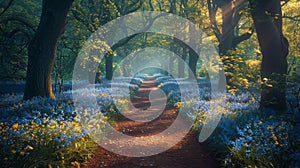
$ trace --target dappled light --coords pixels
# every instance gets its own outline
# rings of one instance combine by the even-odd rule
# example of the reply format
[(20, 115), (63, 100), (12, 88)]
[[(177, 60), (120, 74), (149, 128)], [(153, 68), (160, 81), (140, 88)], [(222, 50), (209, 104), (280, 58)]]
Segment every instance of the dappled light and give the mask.
[(79, 168), (110, 167), (131, 168), (148, 167), (168, 168), (229, 167), (262, 167), (271, 168), (300, 166), (300, 35), (299, 0), (198, 0), (108, 0), (26, 0), (1, 0), (0, 8), (0, 167), (74, 167)]

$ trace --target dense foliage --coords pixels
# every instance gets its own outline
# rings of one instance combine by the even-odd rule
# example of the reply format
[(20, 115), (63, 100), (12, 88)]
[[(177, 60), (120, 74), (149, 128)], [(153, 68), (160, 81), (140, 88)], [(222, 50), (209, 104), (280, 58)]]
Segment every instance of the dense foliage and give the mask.
[[(228, 167), (300, 167), (299, 109), (300, 95), (300, 33), (299, 0), (287, 0), (281, 2), (282, 13), (282, 31), (289, 43), (289, 52), (287, 56), (288, 67), (285, 75), (287, 86), (286, 94), (288, 109), (284, 114), (270, 109), (259, 110), (262, 86), (273, 87), (268, 78), (261, 77), (261, 68), (263, 56), (251, 14), (254, 10), (249, 7), (248, 1), (226, 1), (234, 5), (227, 8), (225, 1), (217, 0), (198, 1), (186, 0), (151, 0), (147, 1), (137, 0), (75, 0), (67, 15), (67, 22), (58, 42), (52, 77), (56, 100), (45, 97), (37, 97), (27, 100), (23, 100), (24, 83), (28, 62), (28, 45), (33, 38), (37, 30), (42, 11), (42, 0), (1, 0), (0, 5), (0, 140), (0, 158), (2, 166), (7, 167), (78, 167), (92, 156), (97, 144), (90, 139), (89, 135), (93, 129), (104, 129), (105, 125), (98, 125), (90, 130), (84, 130), (76, 114), (88, 112), (103, 113), (106, 119), (113, 124), (119, 114), (110, 94), (110, 86), (129, 88), (130, 98), (134, 98), (137, 94), (139, 87), (150, 73), (155, 80), (155, 84), (167, 95), (168, 105), (178, 108), (192, 107), (192, 111), (186, 112), (188, 117), (196, 121), (193, 126), (194, 131), (200, 131), (207, 120), (207, 111), (215, 108), (216, 114), (222, 114), (222, 118), (213, 135), (209, 138), (207, 143), (223, 166)], [(91, 56), (91, 60), (99, 63), (99, 68), (90, 70), (97, 73), (95, 84), (97, 101), (97, 108), (82, 109), (79, 113), (74, 107), (75, 100), (71, 98), (72, 73), (77, 55), (90, 35), (103, 25), (114, 19), (136, 11), (162, 11), (175, 14), (190, 20), (198, 27), (204, 31), (219, 51), (226, 74), (227, 84), (227, 92), (218, 100), (211, 100), (211, 83), (207, 70), (211, 65), (204, 65), (202, 61), (193, 55), (193, 51), (176, 39), (157, 33), (141, 33), (122, 40), (101, 61), (96, 57)], [(181, 65), (178, 60), (165, 59), (168, 64), (168, 72), (147, 71), (149, 74), (130, 74), (131, 65), (127, 65), (118, 69), (118, 73), (126, 79), (130, 78), (130, 83), (125, 83), (121, 79), (112, 84), (108, 79), (112, 77), (111, 71), (115, 70), (126, 56), (146, 47), (158, 47), (172, 51), (181, 57), (194, 72), (199, 86), (200, 100), (181, 101), (181, 91), (187, 92), (191, 95), (197, 93), (189, 88), (190, 80), (181, 77), (189, 75), (185, 67)], [(78, 90), (84, 96), (93, 95), (95, 90)], [(279, 15), (265, 12), (272, 17), (272, 21), (279, 19)], [(122, 99), (117, 103), (124, 106), (128, 103), (128, 99)], [(178, 84), (185, 86), (184, 90), (179, 91)], [(220, 105), (221, 99), (226, 101), (224, 107)], [(175, 78), (167, 73), (174, 74), (180, 78)], [(232, 21), (228, 28), (228, 19)], [(197, 118), (190, 117), (197, 113)], [(179, 31), (192, 31), (188, 29)]]

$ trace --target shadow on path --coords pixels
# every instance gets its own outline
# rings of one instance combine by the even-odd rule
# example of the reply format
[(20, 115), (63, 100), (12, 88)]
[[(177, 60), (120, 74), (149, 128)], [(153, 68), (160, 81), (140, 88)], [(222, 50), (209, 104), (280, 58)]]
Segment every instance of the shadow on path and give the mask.
[[(122, 168), (132, 168), (147, 167), (170, 168), (207, 168), (218, 167), (216, 161), (212, 156), (204, 145), (199, 143), (194, 133), (191, 130), (183, 139), (174, 146), (165, 152), (156, 155), (145, 157), (132, 157), (122, 156), (103, 149), (100, 145), (94, 153), (94, 156), (82, 167), (89, 168), (105, 167)], [(175, 108), (166, 106), (163, 112), (155, 119), (149, 122), (137, 122), (129, 119), (123, 116), (119, 117), (114, 127), (117, 130), (125, 134), (133, 136), (148, 136), (160, 133), (170, 126), (177, 117), (177, 112)], [(151, 105), (149, 98), (150, 92), (158, 89), (153, 80), (147, 80), (142, 83), (136, 96), (131, 100), (134, 106), (142, 111), (148, 110)], [(160, 138), (161, 144), (165, 143), (163, 138)], [(152, 101), (161, 101), (158, 99), (153, 99)], [(144, 115), (148, 113), (140, 113)], [(151, 110), (146, 112), (151, 113)]]

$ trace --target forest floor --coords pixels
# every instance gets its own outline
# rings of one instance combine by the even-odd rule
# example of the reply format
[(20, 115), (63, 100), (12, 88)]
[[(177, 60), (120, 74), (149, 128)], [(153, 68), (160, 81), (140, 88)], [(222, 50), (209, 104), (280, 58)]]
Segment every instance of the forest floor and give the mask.
[[(83, 166), (85, 168), (110, 167), (115, 168), (130, 168), (147, 167), (170, 168), (201, 168), (199, 167), (207, 168), (218, 167), (217, 161), (209, 151), (205, 145), (199, 143), (194, 132), (190, 131), (183, 139), (174, 146), (166, 151), (158, 154), (146, 157), (131, 157), (119, 155), (109, 151), (99, 146), (94, 153), (93, 157), (88, 160)], [(160, 133), (170, 126), (177, 117), (177, 108), (167, 106), (159, 117), (149, 122), (138, 122), (125, 118), (127, 117), (122, 116), (118, 118), (114, 127), (118, 131), (131, 136), (149, 136)], [(137, 94), (132, 100), (133, 105), (137, 108), (144, 110), (150, 106), (149, 95), (150, 91), (158, 89), (153, 80), (145, 80), (141, 85)], [(166, 143), (167, 139), (162, 138), (158, 141), (162, 144)]]

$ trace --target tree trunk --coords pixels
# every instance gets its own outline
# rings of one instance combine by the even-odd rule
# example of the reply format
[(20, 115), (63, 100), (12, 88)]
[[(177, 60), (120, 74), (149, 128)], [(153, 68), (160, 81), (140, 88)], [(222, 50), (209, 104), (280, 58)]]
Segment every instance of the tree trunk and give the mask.
[[(234, 29), (233, 14), (233, 10), (231, 2), (229, 1), (224, 4), (223, 3), (221, 7), (222, 15), (222, 34), (220, 35), (219, 48), (219, 54), (223, 63), (223, 65), (227, 67), (225, 71), (231, 74), (235, 70), (229, 65), (233, 64), (233, 62), (232, 58), (226, 57), (223, 56), (228, 56), (232, 54), (228, 51), (234, 48), (232, 47), (234, 36)], [(232, 76), (225, 73), (226, 81), (227, 85), (229, 86), (233, 86), (233, 84), (231, 80)], [(224, 81), (224, 76), (220, 71), (220, 81)], [(224, 86), (221, 86), (222, 82), (219, 83), (219, 88), (221, 88)]]
[[(189, 71), (190, 73), (188, 74), (189, 78), (190, 79), (197, 78), (196, 71), (197, 64), (199, 57), (199, 56), (193, 49), (189, 47), (189, 67), (191, 71)], [(191, 41), (189, 41), (191, 45), (195, 45), (195, 41), (194, 37), (190, 37), (189, 40)], [(196, 31), (194, 26), (189, 26), (188, 28), (189, 32), (194, 32)], [(200, 40), (200, 44), (202, 42), (201, 38)], [(201, 52), (200, 50), (199, 52)]]
[[(232, 58), (224, 57), (225, 55), (229, 56), (233, 54), (228, 52), (230, 50), (234, 50), (239, 43), (250, 38), (253, 33), (245, 33), (241, 35), (234, 34), (234, 29), (238, 27), (236, 27), (241, 17), (240, 11), (243, 9), (245, 2), (243, 1), (237, 1), (235, 2), (231, 0), (207, 0), (207, 2), (209, 13), (211, 24), (219, 42), (219, 54), (225, 68), (226, 65), (225, 74), (227, 86), (235, 86), (231, 80), (232, 76), (227, 74), (230, 72), (234, 72), (234, 69), (229, 66), (233, 64)], [(220, 31), (217, 24), (216, 16), (218, 7), (220, 8), (222, 13), (222, 30)], [(221, 89), (224, 87), (221, 81), (225, 80), (222, 74), (223, 71), (220, 71), (219, 81), (219, 88)]]
[[(167, 75), (172, 74), (174, 73), (172, 73), (174, 70), (174, 61), (173, 59), (176, 53), (179, 52), (180, 48), (179, 50), (179, 47), (172, 43), (171, 42), (169, 49), (169, 50), (173, 52), (172, 55), (171, 55), (167, 58), (169, 59), (168, 61), (168, 65), (165, 66), (167, 66), (166, 69), (168, 73), (167, 74)], [(172, 38), (172, 41), (175, 42), (175, 40), (176, 39)]]
[(185, 66), (184, 62), (186, 61), (187, 52), (187, 48), (183, 48), (182, 51), (183, 49), (182, 56), (182, 62), (184, 63), (180, 63), (180, 60), (178, 60), (178, 74), (179, 78), (183, 78), (184, 76), (185, 70)]
[(197, 78), (196, 71), (197, 62), (199, 57), (197, 53), (193, 50), (190, 48), (189, 51), (189, 66), (191, 71), (188, 72), (190, 72), (189, 75), (189, 79), (193, 79), (194, 77)]
[(287, 39), (283, 36), (282, 29), (282, 24), (281, 9), (280, 0), (262, 0), (252, 1), (250, 0), (251, 12), (254, 22), (261, 51), (263, 56), (262, 60), (261, 69), (261, 78), (265, 81), (262, 85), (260, 105), (260, 109), (267, 107), (274, 109), (278, 111), (285, 111), (287, 108), (286, 97), (285, 95), (286, 85), (287, 63), (288, 47), (288, 43)]
[(43, 0), (42, 9), (42, 13), (39, 25), (37, 31), (35, 35), (31, 41), (28, 47), (28, 63), (26, 81), (25, 89), (24, 94), (24, 99), (29, 99), (35, 96), (39, 96), (55, 98), (54, 94), (52, 92), (52, 88), (51, 75), (55, 57), (56, 53), (56, 49), (58, 40), (64, 29), (66, 22), (66, 17), (69, 10), (72, 4), (73, 0)]
[(112, 80), (113, 72), (113, 55), (107, 55), (105, 58), (105, 63), (106, 75), (106, 79), (108, 80)]
[(223, 55), (227, 55), (229, 50), (232, 49), (232, 43), (234, 36), (234, 29), (233, 14), (233, 10), (231, 2), (227, 3), (222, 6), (221, 5), (222, 15), (222, 33), (220, 37), (219, 46), (219, 52), (221, 56)]

